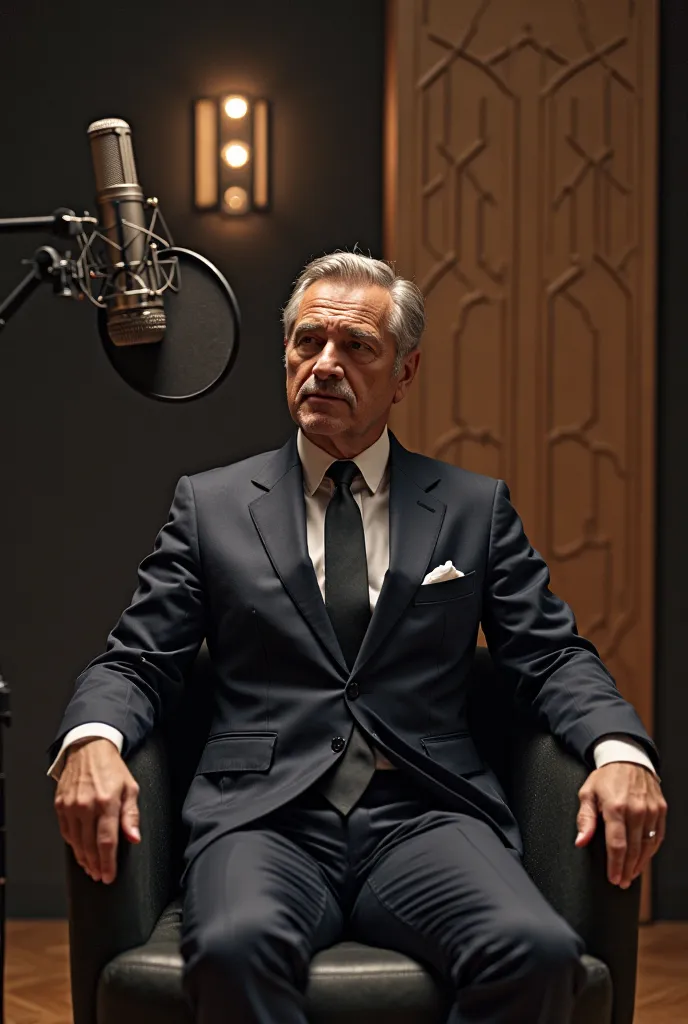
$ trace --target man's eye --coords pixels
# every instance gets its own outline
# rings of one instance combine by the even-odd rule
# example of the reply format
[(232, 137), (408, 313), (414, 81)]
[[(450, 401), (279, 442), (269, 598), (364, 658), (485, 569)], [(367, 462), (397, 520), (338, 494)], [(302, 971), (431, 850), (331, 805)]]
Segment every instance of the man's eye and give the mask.
[(358, 340), (351, 340), (350, 345), (351, 349), (358, 353), (363, 353), (367, 355), (369, 354), (374, 355), (374, 349), (368, 344)]

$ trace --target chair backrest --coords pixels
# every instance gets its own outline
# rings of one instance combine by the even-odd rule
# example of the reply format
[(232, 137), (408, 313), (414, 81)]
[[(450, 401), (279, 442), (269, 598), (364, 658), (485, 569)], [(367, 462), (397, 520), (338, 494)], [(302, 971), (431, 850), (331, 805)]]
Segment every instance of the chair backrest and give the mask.
[[(214, 708), (214, 696), (218, 682), (207, 647), (204, 642), (195, 660), (180, 703), (164, 725), (174, 805), (177, 811), (178, 833), (175, 837), (176, 854), (180, 861), (187, 838), (181, 822), (181, 807), (194, 774), (210, 729)], [(508, 795), (510, 791), (510, 769), (516, 720), (513, 697), (503, 677), (496, 671), (487, 648), (477, 647), (469, 684), (468, 711), (470, 728), (482, 757), (496, 773)]]

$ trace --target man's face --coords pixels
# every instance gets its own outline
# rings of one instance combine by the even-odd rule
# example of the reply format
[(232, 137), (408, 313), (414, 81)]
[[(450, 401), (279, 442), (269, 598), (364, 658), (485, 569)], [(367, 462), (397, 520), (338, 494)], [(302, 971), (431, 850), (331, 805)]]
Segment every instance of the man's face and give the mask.
[(395, 376), (393, 370), (396, 357), (396, 340), (385, 327), (391, 299), (386, 289), (375, 285), (349, 285), (341, 281), (323, 280), (311, 285), (303, 295), (291, 338), (285, 339), (287, 378), (287, 398), (291, 416), (309, 438), (336, 456), (351, 457), (375, 442), (384, 427), (392, 404), (401, 400), (416, 371), (419, 359), (418, 350), (407, 356), (400, 373)]

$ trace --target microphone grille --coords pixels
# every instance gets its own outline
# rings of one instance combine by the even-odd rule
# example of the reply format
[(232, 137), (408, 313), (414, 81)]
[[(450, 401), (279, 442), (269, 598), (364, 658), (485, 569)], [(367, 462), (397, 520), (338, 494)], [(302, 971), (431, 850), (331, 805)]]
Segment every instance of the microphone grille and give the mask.
[(125, 120), (118, 118), (105, 118), (92, 122), (87, 129), (89, 135), (95, 132), (104, 131), (108, 131), (117, 128), (121, 128), (130, 130), (130, 126)]
[(123, 184), (139, 184), (134, 161), (130, 125), (120, 118), (105, 118), (89, 124), (88, 135), (90, 140), (96, 181), (98, 191)]
[(159, 342), (164, 338), (166, 327), (166, 318), (164, 309), (132, 309), (110, 315), (108, 319), (107, 329), (110, 339), (114, 345), (119, 347)]

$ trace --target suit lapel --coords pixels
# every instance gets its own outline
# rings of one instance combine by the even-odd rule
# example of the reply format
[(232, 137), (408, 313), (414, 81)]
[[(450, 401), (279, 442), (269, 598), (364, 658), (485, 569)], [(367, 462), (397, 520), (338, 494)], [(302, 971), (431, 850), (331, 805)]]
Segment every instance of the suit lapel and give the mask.
[(250, 504), (249, 509), (255, 526), (276, 573), (296, 606), (320, 642), (344, 674), (348, 676), (349, 672), (323, 601), (311, 559), (308, 555), (303, 480), (295, 436), (272, 457), (253, 481), (264, 492)]
[(398, 621), (421, 583), (437, 541), (446, 510), (446, 505), (428, 493), (438, 481), (439, 475), (431, 462), (404, 449), (390, 432), (390, 564), (376, 606), (351, 674), (358, 672), (373, 655)]

